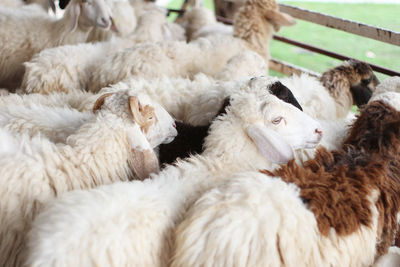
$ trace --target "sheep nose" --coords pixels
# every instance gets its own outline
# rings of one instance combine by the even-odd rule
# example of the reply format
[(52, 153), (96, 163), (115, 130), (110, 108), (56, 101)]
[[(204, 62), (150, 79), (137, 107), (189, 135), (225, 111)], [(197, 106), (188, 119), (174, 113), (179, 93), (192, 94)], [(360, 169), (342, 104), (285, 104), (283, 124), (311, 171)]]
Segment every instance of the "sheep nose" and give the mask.
[(176, 128), (176, 124), (174, 123), (173, 122), (173, 127)]
[(103, 24), (104, 28), (108, 28), (108, 27), (110, 23), (110, 22), (107, 18), (103, 17), (100, 19), (102, 26)]
[(314, 132), (317, 134), (322, 136), (323, 132), (321, 129), (316, 128)]

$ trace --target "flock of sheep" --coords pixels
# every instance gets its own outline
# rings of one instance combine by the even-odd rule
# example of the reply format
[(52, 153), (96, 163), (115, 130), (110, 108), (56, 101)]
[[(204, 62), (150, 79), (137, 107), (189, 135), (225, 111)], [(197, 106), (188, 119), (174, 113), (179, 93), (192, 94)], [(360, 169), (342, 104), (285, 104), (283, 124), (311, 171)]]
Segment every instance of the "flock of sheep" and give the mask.
[[(323, 73), (319, 78), (304, 75), (281, 78), (268, 76), (269, 44), (273, 34), (283, 26), (295, 25), (295, 19), (280, 11), (275, 0), (249, 0), (235, 2), (234, 26), (228, 26), (217, 22), (215, 15), (197, 0), (174, 22), (166, 21), (166, 9), (144, 0), (60, 0), (58, 5), (66, 10), (59, 19), (49, 13), (57, 8), (53, 0), (0, 0), (0, 266), (181, 266), (400, 266), (400, 253), (396, 243), (400, 221), (400, 77), (388, 78), (380, 83), (367, 63), (350, 60)], [(361, 108), (358, 116), (351, 110), (354, 104)]]

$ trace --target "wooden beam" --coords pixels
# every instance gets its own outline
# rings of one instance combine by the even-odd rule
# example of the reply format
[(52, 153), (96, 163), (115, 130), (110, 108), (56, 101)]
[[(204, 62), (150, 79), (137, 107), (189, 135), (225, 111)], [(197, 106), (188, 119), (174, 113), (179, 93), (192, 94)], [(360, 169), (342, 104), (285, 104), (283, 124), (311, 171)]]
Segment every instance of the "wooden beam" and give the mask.
[(340, 30), (369, 38), (399, 46), (400, 46), (400, 33), (385, 29), (345, 19), (339, 18), (321, 13), (300, 8), (288, 5), (283, 4), (279, 4), (280, 10), (291, 15), (296, 18), (307, 21), (322, 25), (328, 27)]
[(294, 74), (300, 75), (301, 73), (305, 73), (311, 76), (318, 77), (318, 78), (322, 75), (318, 73), (301, 67), (290, 63), (272, 58), (271, 58), (269, 63), (269, 67), (270, 69), (284, 74), (290, 76)]
[[(276, 40), (283, 42), (312, 51), (321, 54), (334, 58), (341, 60), (348, 60), (353, 58), (331, 51), (327, 50), (307, 44), (297, 41), (284, 37), (275, 35), (273, 38)], [(373, 64), (366, 62), (364, 62), (370, 65), (373, 70), (390, 76), (400, 76), (400, 72)]]

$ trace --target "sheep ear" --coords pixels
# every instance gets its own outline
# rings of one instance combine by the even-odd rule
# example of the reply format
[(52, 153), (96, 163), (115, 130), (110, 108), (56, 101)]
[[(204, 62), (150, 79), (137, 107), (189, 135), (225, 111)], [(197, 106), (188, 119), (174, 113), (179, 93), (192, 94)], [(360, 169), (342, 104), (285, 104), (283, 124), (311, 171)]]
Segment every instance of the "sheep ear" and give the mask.
[(103, 95), (98, 98), (94, 104), (92, 111), (93, 109), (93, 113), (94, 112), (100, 109), (104, 103), (106, 97), (107, 97), (113, 94), (114, 93), (107, 93)]
[[(144, 133), (147, 133), (148, 129), (157, 121), (155, 116), (154, 109), (154, 108), (148, 105), (142, 106), (137, 97), (135, 96), (130, 96), (129, 99), (128, 104), (134, 120), (140, 127)], [(153, 117), (155, 119), (151, 120), (149, 120)]]
[(153, 149), (149, 149), (143, 150), (141, 151), (136, 149), (132, 149), (132, 166), (133, 170), (137, 177), (141, 180), (143, 180), (148, 177), (152, 173), (158, 173), (159, 171), (159, 164), (158, 159)]
[(72, 24), (71, 22), (71, 27), (70, 32), (74, 32), (76, 29), (78, 25), (79, 18), (81, 10), (80, 2), (79, 1), (75, 1), (75, 2), (70, 3), (70, 13)]
[(141, 118), (142, 116), (140, 111), (141, 109), (141, 105), (137, 97), (135, 96), (129, 96), (129, 100), (128, 102), (129, 108), (132, 114), (134, 121), (139, 124), (141, 123)]
[(291, 26), (296, 24), (296, 20), (291, 16), (285, 13), (280, 12), (279, 10), (275, 10), (269, 9), (270, 10), (266, 10), (265, 15), (266, 19), (272, 21), (274, 25), (275, 24), (282, 26)]
[(246, 128), (247, 134), (252, 140), (255, 144), (260, 153), (268, 160), (274, 163), (286, 163), (295, 156), (294, 155), (291, 146), (285, 141), (277, 134), (273, 131), (261, 124), (252, 124)]

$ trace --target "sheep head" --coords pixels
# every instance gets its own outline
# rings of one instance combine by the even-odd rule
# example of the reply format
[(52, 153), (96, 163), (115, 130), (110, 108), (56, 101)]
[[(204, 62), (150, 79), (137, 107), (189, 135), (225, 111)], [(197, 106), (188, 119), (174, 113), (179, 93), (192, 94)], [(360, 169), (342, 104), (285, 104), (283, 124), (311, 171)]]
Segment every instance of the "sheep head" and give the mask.
[(279, 30), (281, 26), (290, 26), (295, 24), (296, 22), (290, 15), (280, 12), (276, 1), (266, 0), (248, 0), (239, 10), (234, 19), (234, 36), (244, 40), (250, 48), (260, 54), (267, 62), (269, 59), (269, 42), (273, 35), (273, 33)]
[(281, 26), (291, 26), (295, 24), (296, 24), (296, 22), (294, 18), (288, 14), (279, 11), (279, 7), (276, 1), (274, 0), (248, 0), (245, 4), (245, 6), (249, 6), (254, 7), (261, 13), (263, 18), (270, 22), (273, 26), (275, 31), (279, 30)]
[(303, 148), (311, 148), (316, 146), (322, 138), (322, 132), (319, 123), (304, 113), (297, 107), (292, 104), (286, 103), (264, 89), (271, 87), (271, 79), (267, 77), (258, 77), (252, 79), (249, 83), (249, 88), (245, 91), (232, 95), (231, 100), (231, 106), (226, 109), (231, 113), (240, 118), (244, 126), (244, 130), (256, 146), (260, 153), (271, 162), (278, 163), (284, 163), (293, 158), (293, 150)]
[(90, 28), (96, 26), (107, 30), (111, 28), (112, 24), (112, 13), (110, 8), (108, 4), (103, 0), (72, 0), (69, 4), (67, 8), (66, 13), (70, 16), (71, 22), (71, 32), (75, 31), (78, 25), (84, 28)]
[[(332, 96), (339, 105), (343, 106), (346, 111), (350, 110), (351, 105), (355, 104), (360, 107), (362, 105), (366, 104), (371, 97), (373, 92), (379, 83), (377, 78), (368, 64), (354, 59), (345, 61), (340, 65), (323, 73), (320, 79), (321, 83), (326, 87)], [(347, 114), (340, 114), (343, 116)]]
[(100, 96), (95, 103), (93, 109), (94, 112), (111, 113), (121, 118), (124, 122), (124, 126), (127, 131), (128, 139), (131, 149), (131, 166), (137, 176), (141, 179), (148, 177), (150, 173), (155, 173), (159, 171), (159, 166), (157, 157), (153, 149), (161, 143), (171, 142), (177, 134), (173, 118), (160, 106), (150, 100), (147, 95), (141, 94), (131, 95), (128, 89), (120, 91), (106, 93)]
[(379, 81), (370, 66), (366, 63), (356, 60), (352, 59), (344, 63), (344, 65), (348, 65), (354, 70), (350, 73), (349, 80), (350, 84), (350, 88), (353, 98), (353, 103), (359, 106), (366, 104), (371, 97), (373, 92), (375, 91), (376, 87), (379, 83)]

